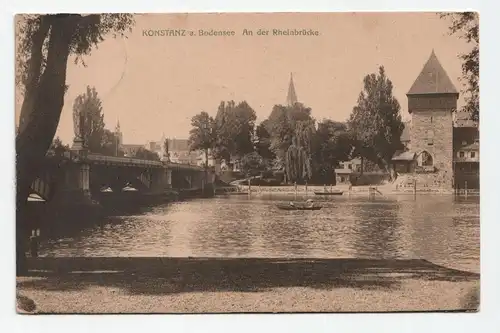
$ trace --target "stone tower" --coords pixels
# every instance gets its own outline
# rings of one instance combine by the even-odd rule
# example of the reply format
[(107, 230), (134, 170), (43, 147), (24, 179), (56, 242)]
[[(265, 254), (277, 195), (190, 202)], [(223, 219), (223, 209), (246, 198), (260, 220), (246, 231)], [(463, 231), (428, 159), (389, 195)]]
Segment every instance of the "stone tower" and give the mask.
[(416, 80), (407, 94), (408, 100), (408, 110), (412, 118), (412, 126), (410, 134), (411, 150), (417, 155), (417, 181), (421, 186), (433, 188), (452, 189), (453, 183), (453, 114), (457, 106), (458, 92), (433, 51)]
[(286, 105), (288, 106), (292, 106), (296, 103), (298, 102), (297, 96), (296, 94), (294, 85), (293, 80), (293, 75), (291, 72), (289, 86), (287, 97), (286, 100)]

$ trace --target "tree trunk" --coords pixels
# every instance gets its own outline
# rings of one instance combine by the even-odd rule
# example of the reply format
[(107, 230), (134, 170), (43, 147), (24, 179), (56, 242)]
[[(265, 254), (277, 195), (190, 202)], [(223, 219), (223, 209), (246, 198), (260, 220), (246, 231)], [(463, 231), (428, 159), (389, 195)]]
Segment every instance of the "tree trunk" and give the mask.
[(27, 70), (26, 81), (24, 82), (24, 98), (20, 113), (19, 124), (19, 133), (23, 132), (25, 129), (33, 110), (33, 106), (41, 73), (41, 68), (43, 57), (43, 45), (50, 28), (49, 18), (46, 16), (41, 16), (39, 19), (39, 27), (32, 35), (30, 39), (31, 41), (31, 47), (29, 59), (26, 69)]
[(69, 45), (79, 17), (74, 15), (60, 17), (52, 17), (52, 23), (47, 54), (46, 67), (37, 85), (33, 86), (23, 102), (24, 111), (29, 117), (25, 118), (26, 123), (16, 137), (16, 153), (17, 157), (16, 210), (17, 215), (16, 224), (16, 238), (18, 266), (17, 271), (22, 272), (26, 268), (22, 266), (25, 262), (24, 257), (25, 230), (26, 220), (25, 207), (31, 184), (35, 179), (55, 134), (64, 102), (67, 62), (70, 50)]

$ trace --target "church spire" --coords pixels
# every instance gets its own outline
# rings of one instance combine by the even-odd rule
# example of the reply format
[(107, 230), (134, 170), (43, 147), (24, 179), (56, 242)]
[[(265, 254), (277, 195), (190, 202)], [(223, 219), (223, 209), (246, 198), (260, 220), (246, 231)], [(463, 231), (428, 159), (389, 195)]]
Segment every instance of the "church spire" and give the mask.
[(290, 79), (287, 97), (286, 100), (286, 105), (288, 106), (292, 106), (296, 103), (298, 102), (297, 96), (296, 94), (294, 85), (293, 80), (293, 75), (294, 74), (290, 73)]

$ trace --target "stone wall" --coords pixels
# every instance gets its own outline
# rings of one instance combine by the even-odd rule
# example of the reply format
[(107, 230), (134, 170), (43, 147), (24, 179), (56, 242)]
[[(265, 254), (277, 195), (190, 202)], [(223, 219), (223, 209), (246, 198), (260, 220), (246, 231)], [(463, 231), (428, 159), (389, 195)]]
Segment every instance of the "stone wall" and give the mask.
[(426, 187), (452, 189), (453, 185), (453, 126), (452, 111), (456, 104), (456, 97), (453, 95), (447, 98), (433, 98), (422, 97), (409, 99), (409, 107), (411, 107), (412, 113), (411, 148), (419, 156), (425, 150), (432, 156), (435, 172), (431, 173), (419, 173), (415, 174), (418, 183)]

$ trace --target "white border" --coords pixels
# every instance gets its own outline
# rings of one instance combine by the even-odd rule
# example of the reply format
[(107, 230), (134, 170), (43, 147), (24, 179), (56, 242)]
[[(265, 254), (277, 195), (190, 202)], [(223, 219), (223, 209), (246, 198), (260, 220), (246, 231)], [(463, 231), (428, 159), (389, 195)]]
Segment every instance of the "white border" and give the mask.
[[(403, 5), (401, 0), (353, 1), (311, 1), (285, 0), (281, 1), (255, 0), (242, 4), (231, 1), (178, 1), (144, 0), (132, 2), (119, 1), (87, 0), (74, 3), (66, 0), (50, 1), (26, 0), (8, 1), (1, 0), (0, 35), (2, 76), (0, 90), (2, 105), (0, 127), (0, 137), (3, 144), (0, 191), (3, 216), (0, 246), (0, 266), (2, 270), (0, 286), (1, 321), (4, 331), (35, 332), (62, 332), (117, 331), (122, 332), (159, 331), (182, 332), (186, 331), (199, 332), (252, 332), (256, 331), (295, 332), (348, 332), (355, 331), (372, 332), (494, 332), (500, 327), (494, 315), (499, 307), (498, 299), (500, 278), (498, 267), (500, 251), (498, 210), (500, 184), (497, 169), (500, 164), (495, 138), (496, 132), (500, 129), (498, 99), (499, 57), (498, 50), (498, 6), (493, 2), (480, 4), (480, 0), (422, 0), (406, 1)], [(14, 45), (13, 14), (30, 12), (223, 12), (346, 11), (414, 11), (463, 10), (480, 10), (481, 18), (481, 174), (482, 181), (481, 216), (481, 310), (478, 314), (324, 314), (276, 315), (214, 315), (136, 316), (15, 316), (14, 311), (15, 272), (14, 267), (14, 115)]]

